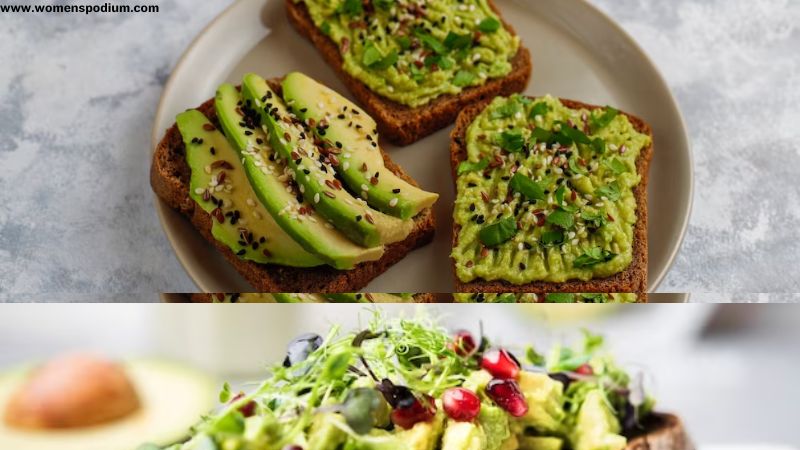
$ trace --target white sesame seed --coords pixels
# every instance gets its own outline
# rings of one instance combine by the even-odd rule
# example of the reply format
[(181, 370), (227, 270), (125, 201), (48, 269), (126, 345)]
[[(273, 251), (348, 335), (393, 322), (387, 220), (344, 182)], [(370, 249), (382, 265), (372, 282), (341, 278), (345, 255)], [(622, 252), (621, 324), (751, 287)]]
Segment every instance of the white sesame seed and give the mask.
[(319, 203), (320, 199), (320, 197), (319, 193), (315, 193), (314, 198), (314, 203)]
[(345, 161), (342, 165), (343, 170), (346, 171), (349, 169), (350, 165), (351, 164), (347, 161)]
[(246, 201), (247, 205), (251, 206), (252, 207), (256, 205), (255, 201), (250, 198), (247, 198)]
[(255, 217), (257, 219), (261, 219), (262, 217), (262, 215), (258, 212), (260, 211), (254, 210), (253, 213), (253, 217)]
[(396, 206), (398, 202), (398, 198), (395, 197), (390, 200), (389, 205), (390, 207), (394, 207)]
[(201, 188), (196, 188), (194, 192), (196, 193), (194, 194), (203, 194), (205, 191), (205, 189)]

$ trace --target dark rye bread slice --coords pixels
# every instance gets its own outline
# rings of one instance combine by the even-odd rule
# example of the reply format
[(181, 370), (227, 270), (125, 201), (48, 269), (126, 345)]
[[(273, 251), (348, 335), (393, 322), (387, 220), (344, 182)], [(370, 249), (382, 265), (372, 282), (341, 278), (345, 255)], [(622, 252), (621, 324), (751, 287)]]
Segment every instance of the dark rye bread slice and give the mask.
[[(259, 292), (317, 292), (334, 293), (359, 291), (375, 278), (403, 258), (411, 251), (432, 241), (435, 228), (435, 222), (431, 208), (427, 208), (414, 217), (415, 227), (405, 240), (387, 245), (384, 254), (380, 259), (359, 264), (351, 270), (338, 270), (328, 266), (301, 268), (262, 264), (240, 259), (225, 245), (217, 241), (211, 234), (212, 218), (192, 200), (189, 194), (190, 169), (185, 158), (185, 147), (177, 125), (172, 125), (167, 131), (155, 150), (150, 173), (150, 183), (156, 195), (171, 207), (187, 217), (204, 238), (215, 246), (238, 272)], [(382, 151), (386, 167), (404, 180), (416, 186), (416, 182), (408, 175)], [(213, 99), (209, 99), (198, 108), (215, 126), (219, 127)], [(279, 81), (269, 80), (274, 91), (280, 92)]]
[(628, 436), (628, 444), (625, 450), (693, 450), (694, 447), (682, 422), (677, 416), (670, 414), (658, 413), (654, 413), (645, 419), (642, 425), (642, 429)]
[[(214, 293), (195, 293), (186, 295), (182, 301), (186, 302), (199, 303), (211, 303)], [(418, 293), (412, 295), (415, 303), (435, 303), (435, 294), (427, 293)]]
[[(649, 167), (653, 152), (652, 131), (649, 125), (636, 116), (620, 111), (633, 125), (636, 130), (651, 137), (651, 144), (642, 150), (636, 162), (637, 171), (642, 181), (633, 189), (637, 207), (637, 220), (633, 232), (633, 256), (630, 266), (625, 270), (610, 277), (594, 279), (588, 281), (572, 280), (561, 283), (542, 282), (538, 281), (520, 285), (513, 284), (502, 280), (488, 281), (480, 279), (465, 283), (456, 278), (455, 292), (512, 292), (516, 293), (533, 292), (546, 292), (551, 293), (560, 292), (575, 293), (584, 292), (633, 293), (644, 294), (647, 290), (647, 187), (649, 176)], [(452, 176), (455, 184), (457, 167), (467, 156), (465, 136), (468, 127), (479, 113), (489, 104), (490, 100), (470, 106), (461, 112), (451, 133), (450, 150)], [(585, 108), (591, 110), (603, 107), (561, 98), (562, 103), (569, 108), (576, 109)], [(459, 229), (454, 224), (453, 247), (457, 242)]]
[[(410, 107), (388, 99), (372, 91), (361, 81), (347, 73), (343, 68), (343, 60), (336, 43), (315, 26), (305, 3), (285, 0), (287, 15), (291, 24), (316, 47), (326, 62), (331, 66), (359, 103), (377, 121), (379, 133), (394, 143), (401, 145), (408, 145), (452, 123), (462, 109), (474, 103), (500, 95), (507, 95), (524, 90), (529, 80), (532, 68), (530, 53), (522, 44), (512, 61), (512, 71), (503, 78), (488, 79), (483, 85), (466, 88), (457, 95), (447, 94), (436, 98), (427, 104), (417, 107)], [(489, 0), (490, 7), (500, 16), (499, 9)], [(513, 34), (515, 30), (508, 24), (503, 22), (506, 29)]]

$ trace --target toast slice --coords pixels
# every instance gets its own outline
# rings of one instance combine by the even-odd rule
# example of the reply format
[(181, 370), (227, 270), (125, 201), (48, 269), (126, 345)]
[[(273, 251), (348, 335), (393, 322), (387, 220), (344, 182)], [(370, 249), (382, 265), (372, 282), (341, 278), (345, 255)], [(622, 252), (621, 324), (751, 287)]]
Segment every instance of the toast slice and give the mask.
[[(194, 293), (182, 296), (181, 300), (182, 302), (201, 303), (212, 303), (212, 296), (217, 295), (225, 295), (220, 293)], [(417, 293), (412, 295), (415, 303), (435, 303), (435, 295), (428, 293)]]
[[(285, 0), (287, 15), (290, 23), (317, 48), (323, 58), (334, 70), (341, 81), (346, 85), (357, 101), (377, 122), (380, 134), (397, 145), (408, 145), (452, 123), (462, 109), (474, 103), (500, 95), (508, 95), (524, 90), (531, 75), (532, 65), (529, 51), (521, 44), (512, 62), (512, 71), (504, 77), (487, 80), (484, 84), (467, 88), (457, 95), (445, 94), (420, 107), (411, 107), (390, 100), (374, 92), (359, 80), (344, 71), (342, 58), (335, 42), (315, 26), (305, 3)], [(513, 35), (513, 28), (503, 20), (503, 26)], [(497, 7), (489, 0), (490, 7), (500, 16)]]
[(688, 434), (681, 420), (676, 415), (661, 413), (653, 413), (645, 419), (642, 429), (629, 436), (626, 450), (693, 450), (694, 446), (689, 438)]
[[(637, 220), (633, 232), (633, 259), (627, 269), (610, 277), (593, 279), (587, 281), (575, 280), (559, 283), (537, 281), (519, 285), (500, 280), (489, 281), (477, 280), (465, 284), (456, 277), (454, 292), (473, 293), (487, 292), (496, 293), (511, 292), (515, 293), (538, 292), (554, 293), (559, 292), (603, 292), (608, 293), (621, 292), (642, 294), (647, 291), (647, 187), (649, 175), (649, 167), (653, 152), (652, 131), (649, 125), (641, 119), (621, 110), (620, 114), (626, 116), (636, 130), (651, 137), (651, 143), (642, 149), (636, 163), (637, 172), (641, 177), (641, 182), (633, 189), (637, 207)], [(459, 114), (454, 128), (451, 133), (450, 148), (451, 170), (454, 183), (456, 179), (456, 171), (459, 164), (467, 158), (466, 141), (465, 137), (467, 129), (479, 113), (490, 103), (491, 99), (466, 108)], [(598, 109), (603, 107), (565, 99), (559, 99), (565, 106), (572, 109)], [(453, 246), (456, 245), (459, 230), (454, 224), (453, 237)]]
[[(187, 217), (204, 238), (215, 246), (238, 272), (259, 292), (317, 292), (334, 293), (359, 291), (373, 279), (406, 256), (409, 252), (428, 243), (433, 239), (435, 224), (432, 208), (427, 208), (414, 217), (414, 229), (405, 240), (387, 245), (384, 254), (380, 259), (359, 264), (351, 270), (338, 270), (328, 266), (301, 268), (262, 264), (240, 259), (225, 245), (217, 241), (211, 234), (212, 218), (189, 195), (190, 168), (187, 163), (184, 143), (177, 126), (172, 125), (154, 151), (150, 174), (151, 186), (158, 197), (173, 209)], [(404, 180), (416, 186), (416, 182), (388, 157), (387, 153), (382, 153), (386, 168)], [(198, 109), (219, 129), (213, 98), (203, 103)], [(269, 80), (273, 90), (280, 93), (280, 80)]]

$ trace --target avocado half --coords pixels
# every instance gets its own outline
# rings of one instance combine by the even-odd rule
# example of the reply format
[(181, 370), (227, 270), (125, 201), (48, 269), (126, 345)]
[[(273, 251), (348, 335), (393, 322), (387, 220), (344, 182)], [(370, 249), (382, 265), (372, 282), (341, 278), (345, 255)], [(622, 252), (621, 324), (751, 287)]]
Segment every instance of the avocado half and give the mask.
[[(202, 415), (211, 410), (216, 405), (218, 386), (212, 378), (202, 373), (176, 363), (147, 359), (126, 360), (123, 365), (141, 400), (141, 408), (127, 417), (100, 425), (80, 428), (40, 430), (25, 430), (10, 427), (0, 419), (0, 449), (31, 450), (133, 450), (143, 442), (150, 442), (161, 445), (167, 445), (185, 437), (190, 427), (199, 421)], [(30, 368), (16, 369), (0, 374), (0, 411), (5, 410), (11, 396), (25, 381)]]

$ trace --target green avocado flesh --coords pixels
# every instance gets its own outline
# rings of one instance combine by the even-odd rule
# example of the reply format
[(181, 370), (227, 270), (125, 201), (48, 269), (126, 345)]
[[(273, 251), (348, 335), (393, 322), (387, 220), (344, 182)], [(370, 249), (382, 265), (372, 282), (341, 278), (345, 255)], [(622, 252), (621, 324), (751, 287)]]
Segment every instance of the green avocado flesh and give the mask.
[(457, 94), (467, 87), (481, 85), (489, 79), (503, 77), (511, 72), (513, 59), (519, 48), (519, 39), (506, 29), (486, 0), (440, 0), (421, 3), (408, 0), (378, 0), (364, 6), (360, 0), (293, 0), (305, 4), (315, 25), (337, 45), (343, 60), (343, 70), (366, 85), (371, 90), (390, 100), (413, 107), (421, 106), (444, 94)]
[(414, 302), (413, 294), (363, 293), (316, 294), (302, 293), (236, 293), (234, 294), (212, 294), (212, 301), (216, 303), (324, 303), (328, 302), (333, 303), (405, 303)]
[(430, 207), (438, 199), (438, 194), (424, 191), (406, 182), (384, 166), (384, 162), (378, 143), (376, 124), (372, 118), (354, 104), (336, 92), (300, 72), (292, 72), (285, 77), (282, 83), (283, 97), (295, 115), (307, 123), (325, 124), (325, 127), (311, 127), (317, 140), (323, 143), (325, 148), (334, 155), (339, 163), (333, 166), (336, 172), (350, 189), (367, 202), (369, 206), (387, 214), (405, 219), (411, 218), (424, 209)]
[(472, 294), (464, 293), (455, 293), (453, 296), (455, 302), (462, 303), (635, 303), (637, 300), (637, 295), (633, 293), (555, 293), (545, 294), (525, 293), (521, 294), (511, 293), (476, 293)]
[(365, 201), (350, 194), (336, 177), (334, 166), (338, 161), (323, 153), (313, 144), (313, 138), (302, 122), (289, 112), (283, 102), (270, 88), (264, 79), (254, 74), (248, 74), (244, 76), (243, 93), (245, 101), (250, 103), (259, 114), (262, 126), (267, 130), (270, 142), (275, 150), (285, 162), (288, 173), (299, 186), (300, 194), (309, 200), (314, 209), (354, 242), (366, 246), (374, 246), (400, 241), (406, 238), (413, 229), (415, 223), (411, 220), (404, 220), (384, 214), (370, 208)]
[(250, 123), (251, 118), (245, 117), (242, 111), (246, 108), (237, 89), (229, 84), (224, 84), (218, 89), (215, 101), (215, 106), (223, 129), (230, 143), (234, 146), (244, 165), (246, 175), (259, 201), (283, 230), (308, 252), (312, 253), (328, 264), (338, 269), (348, 269), (361, 262), (379, 259), (383, 253), (383, 247), (377, 246), (363, 247), (349, 240), (309, 205), (291, 181), (288, 169), (269, 144), (266, 136), (260, 128)]
[(191, 170), (190, 185), (190, 196), (203, 210), (212, 215), (212, 234), (216, 240), (226, 245), (240, 258), (261, 263), (269, 263), (299, 267), (309, 267), (325, 264), (321, 259), (306, 251), (289, 236), (274, 220), (257, 198), (250, 185), (238, 155), (225, 138), (202, 113), (196, 110), (189, 110), (177, 116), (176, 122), (185, 143), (187, 162)]
[(467, 158), (457, 168), (457, 195), (453, 216), (458, 231), (456, 244), (452, 252), (458, 278), (464, 283), (477, 279), (507, 281), (514, 284), (523, 284), (535, 281), (562, 282), (573, 279), (586, 280), (614, 275), (626, 269), (632, 261), (633, 231), (637, 218), (633, 189), (640, 181), (636, 166), (636, 158), (650, 142), (649, 136), (636, 131), (626, 116), (609, 107), (593, 110), (568, 108), (551, 96), (534, 99), (515, 95), (510, 97), (496, 97), (470, 124), (465, 135)]
[[(641, 373), (634, 377), (622, 370), (604, 348), (603, 337), (584, 331), (583, 343), (574, 346), (556, 345), (543, 357), (528, 345), (519, 373), (511, 378), (496, 378), (481, 366), (484, 348), (467, 355), (459, 350), (449, 332), (429, 318), (389, 320), (377, 313), (365, 328), (346, 333), (336, 326), (324, 337), (306, 333), (290, 343), (285, 360), (268, 368), (269, 377), (250, 393), (240, 395), (225, 385), (219, 399), (224, 404), (193, 428), (193, 435), (187, 442), (170, 446), (169, 450), (225, 449), (280, 450), (293, 446), (311, 450), (624, 450), (628, 433), (650, 414), (654, 402), (642, 392)], [(496, 387), (498, 382), (515, 387), (526, 409), (511, 409)], [(480, 406), (465, 416), (466, 410), (444, 400), (456, 387), (462, 391), (457, 396), (471, 396)], [(407, 414), (408, 408), (419, 408), (416, 416)]]

